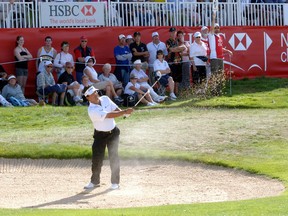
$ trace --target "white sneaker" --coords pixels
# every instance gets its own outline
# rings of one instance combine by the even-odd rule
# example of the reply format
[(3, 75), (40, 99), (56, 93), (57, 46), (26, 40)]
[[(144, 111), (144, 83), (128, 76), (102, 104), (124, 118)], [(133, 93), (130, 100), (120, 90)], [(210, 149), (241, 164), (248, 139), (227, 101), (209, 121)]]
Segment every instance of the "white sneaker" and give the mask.
[(154, 104), (150, 102), (149, 103), (148, 101), (147, 106), (154, 106)]
[(112, 190), (120, 189), (118, 188), (120, 187), (119, 184), (112, 184), (111, 187)]
[(76, 103), (78, 102), (82, 103), (80, 102), (83, 102), (83, 99), (78, 96), (74, 96), (73, 99)]
[(175, 94), (174, 93), (170, 93), (170, 99), (172, 100), (176, 100), (177, 98)]
[(160, 104), (154, 101), (151, 103), (155, 106), (159, 105)]
[(91, 182), (89, 183), (85, 186), (84, 185), (84, 189), (91, 189), (101, 186), (98, 184), (96, 185)]

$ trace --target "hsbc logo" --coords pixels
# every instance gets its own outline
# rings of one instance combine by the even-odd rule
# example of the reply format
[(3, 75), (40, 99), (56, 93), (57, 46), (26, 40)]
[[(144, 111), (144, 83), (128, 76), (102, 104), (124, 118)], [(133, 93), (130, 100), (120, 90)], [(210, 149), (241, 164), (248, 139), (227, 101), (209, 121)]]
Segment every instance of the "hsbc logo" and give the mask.
[(231, 37), (229, 41), (229, 43), (234, 50), (237, 51), (247, 51), (250, 46), (252, 42), (252, 41), (248, 34), (246, 33), (234, 33)]
[(81, 13), (82, 12), (84, 16), (93, 16), (96, 11), (95, 7), (94, 7), (91, 5), (86, 5), (81, 9)]

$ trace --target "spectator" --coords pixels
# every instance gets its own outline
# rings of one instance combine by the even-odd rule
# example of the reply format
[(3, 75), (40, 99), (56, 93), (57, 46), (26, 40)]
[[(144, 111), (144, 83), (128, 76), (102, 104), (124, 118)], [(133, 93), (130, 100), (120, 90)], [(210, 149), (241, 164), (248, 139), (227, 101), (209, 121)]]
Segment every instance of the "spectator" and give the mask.
[(179, 83), (179, 89), (183, 90), (187, 90), (190, 86), (190, 76), (191, 64), (189, 58), (189, 53), (190, 45), (189, 43), (184, 41), (184, 33), (181, 31), (177, 31), (177, 38), (179, 47), (184, 48), (183, 51), (180, 52), (180, 54), (182, 58), (182, 82)]
[(134, 42), (134, 40), (132, 36), (131, 35), (127, 35), (126, 39), (126, 43), (129, 48), (130, 44)]
[(54, 66), (56, 69), (58, 80), (60, 76), (65, 70), (66, 62), (70, 62), (74, 67), (74, 62), (73, 57), (69, 52), (69, 43), (67, 41), (63, 41), (61, 44), (61, 52), (56, 55), (54, 62)]
[(124, 89), (122, 84), (113, 73), (109, 73), (111, 72), (111, 64), (107, 63), (102, 67), (102, 69), (103, 73), (99, 76), (99, 80), (102, 81), (110, 81), (114, 84), (113, 85), (116, 93), (120, 98), (122, 94)]
[(93, 50), (92, 48), (87, 46), (88, 38), (84, 36), (81, 36), (80, 39), (80, 45), (74, 49), (75, 59), (76, 76), (76, 80), (80, 83), (83, 75), (83, 71), (85, 67), (85, 58), (88, 56), (90, 56), (94, 58), (95, 60), (95, 55)]
[(206, 79), (209, 79), (211, 75), (210, 60), (209, 61), (210, 53), (209, 38), (208, 39), (209, 31), (209, 30), (207, 26), (202, 26), (201, 31), (201, 41), (206, 44), (207, 50), (207, 55), (208, 59), (206, 65)]
[(16, 62), (15, 63), (15, 70), (18, 84), (20, 85), (22, 90), (23, 94), (25, 94), (25, 89), (28, 76), (28, 60), (32, 59), (32, 56), (28, 49), (24, 47), (24, 37), (22, 36), (17, 36), (16, 41), (16, 47), (14, 50), (14, 54)]
[(37, 57), (38, 61), (36, 61), (36, 70), (38, 73), (43, 71), (44, 69), (45, 71), (44, 64), (47, 61), (51, 61), (52, 63), (57, 54), (57, 52), (52, 46), (52, 38), (51, 36), (47, 36), (46, 38), (45, 36), (45, 45), (40, 48), (39, 49), (37, 53)]
[(175, 94), (174, 93), (174, 82), (173, 78), (169, 75), (171, 71), (169, 66), (167, 62), (164, 59), (164, 55), (162, 50), (158, 50), (157, 53), (157, 58), (154, 63), (154, 71), (158, 71), (162, 74), (160, 80), (159, 79), (160, 84), (166, 88), (168, 85), (170, 92), (170, 99), (172, 100), (176, 100), (177, 98)]
[[(14, 75), (10, 75), (8, 78), (8, 84), (4, 86), (2, 92), (2, 96), (5, 98), (15, 106), (19, 105), (20, 106), (28, 106), (37, 105), (38, 103), (33, 99), (26, 99), (19, 84), (17, 84), (16, 78)], [(17, 103), (14, 103), (15, 102)]]
[(82, 97), (81, 93), (80, 84), (76, 81), (75, 81), (73, 76), (72, 73), (74, 69), (74, 67), (72, 63), (70, 62), (66, 62), (65, 65), (64, 70), (65, 70), (60, 76), (58, 80), (58, 84), (63, 84), (67, 85), (67, 89), (66, 98), (68, 94), (72, 97), (76, 105), (81, 105), (80, 103), (84, 101), (80, 98)]
[(216, 14), (214, 12), (213, 14), (212, 25), (210, 31), (209, 37), (210, 55), (211, 75), (218, 73), (223, 73), (224, 69), (224, 64), (223, 60), (224, 56), (224, 52), (228, 53), (230, 55), (234, 54), (229, 50), (223, 47), (223, 38), (221, 34), (220, 33), (220, 27), (218, 23), (215, 23)]
[(158, 32), (153, 32), (152, 35), (152, 41), (147, 44), (147, 49), (149, 53), (149, 82), (151, 86), (155, 81), (155, 74), (153, 66), (154, 61), (155, 63), (156, 58), (156, 54), (158, 50), (162, 50), (164, 54), (165, 57), (168, 53), (165, 43), (164, 43), (160, 41)]
[(83, 100), (82, 104), (88, 105), (88, 101), (84, 95), (83, 96), (83, 91), (86, 86), (88, 89), (89, 85), (89, 78), (85, 75), (83, 75), (81, 81), (83, 82), (80, 84), (81, 96), (82, 100)]
[(0, 75), (0, 94), (3, 88), (8, 82), (7, 78), (6, 80), (7, 76), (7, 73), (6, 72), (2, 72), (1, 70)]
[(182, 61), (180, 53), (181, 52), (185, 49), (183, 47), (179, 47), (176, 38), (176, 28), (172, 27), (169, 30), (170, 35), (168, 40), (166, 41), (166, 45), (168, 52), (167, 60), (170, 65), (171, 71), (171, 75), (175, 83), (174, 87), (174, 91), (177, 95), (178, 93), (178, 85), (181, 81), (182, 83), (182, 66), (181, 61)]
[(140, 98), (142, 103), (147, 105), (148, 106), (153, 106), (157, 105), (157, 103), (153, 101), (148, 91), (144, 97), (142, 96), (146, 93), (144, 91), (148, 90), (140, 86), (141, 85), (137, 83), (137, 77), (133, 74), (131, 74), (130, 77), (130, 81), (125, 87), (124, 94), (127, 96), (132, 96), (139, 100), (140, 100)]
[(133, 62), (137, 60), (138, 59), (140, 59), (142, 63), (142, 68), (146, 73), (146, 71), (148, 67), (148, 63), (147, 63), (149, 56), (149, 52), (148, 52), (146, 44), (142, 43), (141, 40), (141, 33), (139, 32), (135, 32), (133, 36), (134, 36), (134, 38), (135, 42), (130, 44), (130, 49), (132, 53), (132, 57), (131, 61)]
[(0, 105), (4, 106), (5, 107), (13, 107), (13, 105), (9, 102), (0, 94)]
[(118, 44), (114, 49), (114, 55), (116, 62), (115, 76), (116, 76), (119, 81), (123, 82), (124, 86), (129, 82), (130, 71), (130, 67), (129, 64), (132, 57), (131, 51), (130, 50), (128, 46), (126, 46), (125, 37), (126, 36), (122, 34), (118, 36)]
[(207, 54), (207, 48), (206, 44), (202, 41), (201, 40), (201, 34), (200, 32), (196, 32), (195, 34), (194, 32), (194, 41), (191, 46), (190, 49), (190, 59), (192, 63), (192, 76), (193, 84), (201, 84), (203, 80), (207, 79), (206, 78), (206, 63), (208, 59)]
[(88, 85), (93, 85), (96, 89), (103, 90), (104, 90), (106, 95), (110, 98), (112, 99), (114, 98), (115, 103), (119, 104), (123, 102), (123, 99), (121, 98), (117, 95), (113, 86), (113, 83), (110, 81), (105, 81), (101, 82), (98, 78), (98, 74), (97, 73), (93, 67), (95, 63), (95, 59), (93, 57), (89, 56), (88, 55), (85, 59), (85, 64), (86, 66), (83, 72), (89, 79), (89, 81)]
[[(37, 79), (37, 92), (39, 95), (43, 95), (43, 97), (47, 97), (48, 95), (52, 94), (52, 105), (55, 106), (59, 105), (62, 106), (64, 105), (64, 101), (65, 93), (67, 85), (63, 84), (55, 84), (55, 82), (54, 78), (52, 74), (53, 67), (53, 63), (50, 61), (45, 61), (44, 66), (44, 71), (38, 74)], [(57, 97), (59, 97), (59, 102), (58, 104)]]
[(154, 90), (148, 83), (149, 78), (146, 74), (141, 68), (142, 64), (140, 60), (136, 60), (134, 63), (134, 68), (131, 72), (131, 76), (133, 73), (137, 79), (137, 83), (141, 86), (141, 88), (145, 89), (146, 91), (149, 90), (149, 92), (153, 100), (154, 101), (159, 103), (164, 101), (166, 97), (164, 96), (159, 96)]

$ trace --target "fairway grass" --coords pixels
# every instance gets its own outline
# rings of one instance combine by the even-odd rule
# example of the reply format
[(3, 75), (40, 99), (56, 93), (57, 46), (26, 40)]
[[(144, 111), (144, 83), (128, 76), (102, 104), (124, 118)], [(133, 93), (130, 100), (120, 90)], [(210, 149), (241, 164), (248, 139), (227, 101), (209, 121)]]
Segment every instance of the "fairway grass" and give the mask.
[[(138, 108), (136, 112), (129, 118), (125, 119), (120, 118), (116, 120), (121, 130), (120, 154), (122, 159), (159, 159), (182, 160), (193, 162), (199, 162), (246, 170), (252, 173), (264, 175), (281, 180), (287, 188), (288, 184), (288, 121), (287, 80), (281, 80), (273, 79), (265, 89), (262, 84), (265, 80), (254, 80), (255, 87), (245, 88), (244, 94), (239, 90), (251, 80), (235, 82), (233, 90), (234, 95), (202, 100), (195, 98), (161, 105), (159, 109)], [(1, 121), (0, 156), (15, 158), (27, 157), (36, 158), (91, 158), (92, 125), (88, 117), (86, 107), (55, 107), (47, 106), (26, 108), (0, 109)], [(46, 215), (85, 215), (176, 215), (288, 215), (288, 194), (286, 190), (282, 195), (268, 198), (230, 202), (208, 203), (185, 205), (174, 205), (142, 208), (95, 210), (61, 210), (27, 209), (0, 209), (0, 215)]]

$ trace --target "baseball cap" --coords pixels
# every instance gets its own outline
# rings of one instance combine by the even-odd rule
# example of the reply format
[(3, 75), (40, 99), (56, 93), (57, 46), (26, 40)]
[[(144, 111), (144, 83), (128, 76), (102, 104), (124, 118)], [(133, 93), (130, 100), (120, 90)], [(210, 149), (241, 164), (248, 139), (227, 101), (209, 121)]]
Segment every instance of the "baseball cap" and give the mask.
[(12, 75), (8, 77), (8, 81), (12, 79), (16, 79), (17, 78), (13, 75)]
[(201, 29), (201, 31), (203, 31), (209, 28), (207, 26), (203, 26)]
[(135, 61), (134, 60), (134, 65), (138, 64), (142, 64), (140, 59), (139, 59)]
[(159, 36), (158, 32), (153, 32), (152, 35), (152, 37), (157, 36)]
[(125, 38), (125, 35), (123, 34), (121, 34), (117, 37), (121, 40), (123, 38)]
[(195, 32), (194, 35), (195, 39), (197, 37), (201, 37), (201, 33), (199, 32)]
[(130, 75), (130, 79), (134, 79), (137, 78), (135, 74), (131, 73)]
[(217, 22), (216, 24), (215, 22), (214, 27), (220, 27), (220, 26)]
[(130, 35), (127, 35), (126, 39), (132, 39), (134, 38)]
[(176, 29), (175, 27), (171, 27), (169, 30), (169, 32), (173, 32), (177, 30)]
[(50, 61), (45, 61), (44, 64), (44, 66), (52, 65), (54, 64)]
[(81, 40), (87, 40), (89, 39), (85, 36), (81, 36), (80, 39)]
[(141, 36), (141, 33), (139, 32), (134, 32), (133, 36), (136, 37), (137, 35)]
[(100, 89), (96, 89), (94, 86), (90, 86), (85, 92), (84, 95), (85, 97), (89, 96), (94, 93), (94, 92), (99, 90)]

